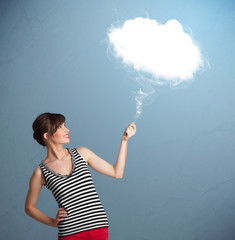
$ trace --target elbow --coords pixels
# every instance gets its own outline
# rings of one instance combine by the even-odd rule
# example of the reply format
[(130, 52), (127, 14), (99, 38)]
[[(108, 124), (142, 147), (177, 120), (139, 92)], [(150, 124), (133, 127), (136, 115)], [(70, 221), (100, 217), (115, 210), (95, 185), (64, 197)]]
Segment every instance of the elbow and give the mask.
[(26, 206), (24, 210), (27, 215), (30, 215), (30, 209), (27, 207)]
[(115, 178), (118, 179), (122, 179), (123, 177), (123, 175), (116, 175)]
[(124, 171), (120, 169), (116, 169), (114, 166), (114, 170), (112, 174), (113, 178), (120, 179), (122, 179)]
[(32, 210), (32, 208), (28, 206), (27, 207), (26, 205), (24, 210), (27, 215), (31, 216)]

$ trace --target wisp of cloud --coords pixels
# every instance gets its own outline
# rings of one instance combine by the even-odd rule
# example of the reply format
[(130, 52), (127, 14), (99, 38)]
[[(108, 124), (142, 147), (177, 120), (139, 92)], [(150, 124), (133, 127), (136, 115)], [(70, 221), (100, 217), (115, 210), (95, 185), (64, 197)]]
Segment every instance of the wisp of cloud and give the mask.
[(136, 75), (136, 80), (143, 86), (139, 91), (135, 93), (136, 109), (135, 120), (141, 115), (143, 102), (150, 97), (148, 96), (154, 93), (153, 88), (148, 86), (157, 85), (161, 85), (168, 84), (172, 87), (176, 87), (182, 84), (192, 81), (195, 73), (203, 70), (209, 65), (202, 53), (198, 45), (194, 42), (189, 34), (185, 32), (181, 24), (176, 20), (169, 20), (164, 24), (160, 24), (155, 20), (139, 17), (137, 18), (128, 20), (121, 26), (113, 26), (108, 30), (109, 49), (114, 55), (115, 57), (120, 58), (125, 66), (133, 68)]

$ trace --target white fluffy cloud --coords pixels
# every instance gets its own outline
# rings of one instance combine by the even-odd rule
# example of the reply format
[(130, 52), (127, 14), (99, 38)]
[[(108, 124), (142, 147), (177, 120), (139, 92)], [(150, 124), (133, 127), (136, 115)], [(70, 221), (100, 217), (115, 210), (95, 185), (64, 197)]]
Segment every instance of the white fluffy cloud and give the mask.
[(127, 65), (133, 67), (136, 72), (147, 74), (153, 83), (159, 84), (170, 83), (176, 86), (182, 82), (186, 82), (193, 78), (194, 74), (203, 68), (204, 62), (203, 57), (199, 48), (193, 41), (189, 34), (184, 32), (183, 28), (177, 20), (170, 20), (164, 24), (160, 24), (155, 20), (151, 20), (147, 18), (138, 17), (134, 19), (128, 20), (120, 27), (111, 27), (108, 32), (109, 43), (115, 56), (122, 59), (122, 62)]

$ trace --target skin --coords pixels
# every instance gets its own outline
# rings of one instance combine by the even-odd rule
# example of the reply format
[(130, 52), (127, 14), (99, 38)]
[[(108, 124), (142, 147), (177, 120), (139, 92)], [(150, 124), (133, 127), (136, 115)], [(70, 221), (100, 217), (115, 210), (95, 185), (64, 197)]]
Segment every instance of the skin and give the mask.
[[(90, 167), (96, 171), (102, 174), (115, 178), (121, 179), (123, 176), (126, 161), (127, 151), (127, 145), (128, 141), (136, 132), (136, 126), (133, 122), (128, 125), (123, 134), (121, 141), (118, 155), (116, 161), (114, 165), (112, 165), (98, 156), (93, 152), (89, 149), (85, 147), (78, 147), (77, 149), (81, 154), (87, 162)], [(71, 173), (72, 165), (71, 156), (67, 149), (63, 148), (63, 145), (70, 142), (68, 135), (69, 131), (64, 122), (51, 137), (47, 132), (43, 136), (46, 144), (47, 150), (47, 156), (45, 162), (49, 168), (60, 174), (65, 175)], [(59, 222), (63, 220), (67, 215), (67, 211), (63, 208), (59, 208), (56, 217), (52, 218), (46, 215), (42, 212), (36, 208), (36, 205), (38, 197), (42, 188), (46, 183), (43, 174), (38, 166), (34, 171), (30, 179), (29, 185), (29, 189), (27, 195), (25, 203), (25, 211), (29, 216), (42, 223), (52, 227), (57, 227)]]

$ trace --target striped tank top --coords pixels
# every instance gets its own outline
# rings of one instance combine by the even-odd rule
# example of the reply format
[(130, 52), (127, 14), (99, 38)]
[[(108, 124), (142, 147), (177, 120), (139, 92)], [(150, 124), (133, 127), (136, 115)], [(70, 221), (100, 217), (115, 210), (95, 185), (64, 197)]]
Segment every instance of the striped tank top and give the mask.
[(108, 227), (108, 221), (106, 213), (102, 205), (97, 193), (86, 161), (77, 150), (76, 148), (68, 149), (68, 150), (71, 155), (72, 161), (72, 172), (67, 175), (62, 175), (55, 172), (46, 165), (43, 159), (39, 165), (46, 181), (46, 188), (50, 190), (58, 204), (58, 208), (65, 208), (67, 212), (67, 216), (64, 220), (59, 222), (58, 227), (58, 236), (66, 236), (93, 229), (103, 227)]

